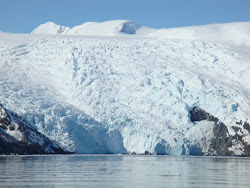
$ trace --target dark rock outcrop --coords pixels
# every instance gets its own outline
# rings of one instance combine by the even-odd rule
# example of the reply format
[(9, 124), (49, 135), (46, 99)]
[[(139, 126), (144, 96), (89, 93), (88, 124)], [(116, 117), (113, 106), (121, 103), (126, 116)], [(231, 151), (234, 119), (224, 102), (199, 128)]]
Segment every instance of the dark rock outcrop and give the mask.
[(216, 155), (223, 156), (227, 156), (232, 155), (234, 154), (227, 149), (232, 146), (232, 140), (234, 139), (233, 136), (229, 136), (229, 133), (227, 128), (224, 123), (220, 123), (222, 122), (218, 123), (215, 123), (215, 125), (213, 129), (214, 136), (215, 136), (211, 141), (211, 147), (215, 152), (216, 150)]
[[(208, 143), (210, 143), (210, 147), (208, 151), (209, 152), (204, 155), (209, 155), (230, 156), (234, 155), (241, 156), (250, 156), (250, 145), (244, 141), (243, 136), (244, 138), (244, 134), (242, 134), (242, 129), (248, 130), (248, 134), (250, 131), (250, 127), (249, 123), (245, 122), (244, 125), (242, 120), (241, 123), (237, 123), (237, 126), (232, 126), (235, 132), (235, 135), (230, 135), (227, 127), (224, 123), (220, 122), (218, 118), (211, 115), (202, 109), (198, 107), (194, 107), (192, 111), (190, 111), (190, 118), (192, 122), (202, 121), (204, 120), (208, 121), (212, 121), (214, 122), (214, 126), (213, 131), (214, 137), (212, 138), (206, 138)], [(237, 145), (241, 147), (236, 148), (239, 150), (235, 153), (232, 148), (233, 147)]]
[(190, 118), (192, 122), (205, 120), (210, 121), (215, 121), (213, 122), (218, 123), (219, 119), (211, 115), (205, 111), (198, 107), (194, 107), (192, 111), (190, 111)]
[(62, 154), (67, 153), (55, 143), (39, 132), (31, 125), (25, 120), (21, 117), (14, 113), (6, 109), (0, 104), (0, 154)]
[(245, 122), (243, 126), (243, 128), (247, 130), (249, 133), (250, 131), (250, 124), (246, 122)]

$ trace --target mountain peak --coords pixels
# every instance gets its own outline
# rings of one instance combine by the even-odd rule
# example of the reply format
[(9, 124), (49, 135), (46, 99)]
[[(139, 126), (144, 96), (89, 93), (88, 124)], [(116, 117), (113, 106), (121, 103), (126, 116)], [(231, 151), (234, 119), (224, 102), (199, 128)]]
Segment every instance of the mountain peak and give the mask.
[(54, 22), (47, 22), (44, 24), (42, 24), (37, 28), (30, 33), (33, 34), (51, 34), (53, 35), (58, 34), (62, 34), (67, 32), (70, 28), (68, 27), (63, 26), (55, 24)]
[(136, 32), (141, 26), (131, 21), (125, 20), (112, 20), (114, 21), (98, 22), (87, 22), (81, 25), (74, 27), (70, 30), (67, 33), (67, 34), (72, 35), (83, 35), (102, 36), (113, 36), (121, 34), (136, 34)]

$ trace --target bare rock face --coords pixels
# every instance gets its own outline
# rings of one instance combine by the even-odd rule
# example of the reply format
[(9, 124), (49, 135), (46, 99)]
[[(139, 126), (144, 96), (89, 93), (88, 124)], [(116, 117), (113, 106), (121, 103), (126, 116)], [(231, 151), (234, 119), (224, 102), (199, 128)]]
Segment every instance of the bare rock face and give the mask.
[(218, 123), (219, 119), (211, 115), (205, 111), (198, 107), (194, 107), (192, 111), (190, 113), (191, 117), (190, 115), (190, 118), (192, 122), (205, 120), (210, 121), (215, 121), (213, 122)]
[(224, 123), (220, 122), (218, 118), (211, 115), (202, 109), (198, 107), (194, 107), (192, 111), (190, 111), (190, 118), (192, 122), (196, 122), (205, 120), (207, 121), (211, 121), (215, 122), (213, 130), (214, 137), (212, 138), (208, 138), (207, 142), (210, 142), (210, 148), (207, 153), (202, 153), (205, 155), (231, 156), (250, 156), (250, 145), (244, 139), (245, 136), (250, 133), (250, 127), (249, 123), (241, 121), (241, 123), (237, 123), (237, 126), (232, 126), (233, 130), (235, 131), (235, 135), (230, 135), (228, 129), (228, 128)]
[(0, 154), (60, 154), (67, 153), (55, 143), (39, 132), (33, 127), (25, 120), (21, 117), (14, 113), (6, 109), (0, 104)]

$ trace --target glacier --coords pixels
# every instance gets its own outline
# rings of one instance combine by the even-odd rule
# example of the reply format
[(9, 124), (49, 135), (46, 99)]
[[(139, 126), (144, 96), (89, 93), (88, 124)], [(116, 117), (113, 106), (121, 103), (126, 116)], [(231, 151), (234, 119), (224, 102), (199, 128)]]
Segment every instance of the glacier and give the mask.
[(217, 122), (205, 120), (194, 122), (190, 118), (190, 111), (197, 106), (215, 117), (226, 126), (228, 136), (240, 135), (243, 141), (239, 144), (237, 140), (233, 141), (229, 149), (232, 155), (244, 155), (244, 145), (250, 145), (250, 137), (249, 132), (245, 125), (249, 125), (250, 104), (249, 100), (250, 92), (250, 35), (249, 31), (250, 23), (233, 23), (170, 29), (154, 29), (145, 27), (126, 20), (117, 20), (101, 23), (90, 22), (71, 28), (57, 25), (51, 22), (41, 25), (30, 34), (15, 34), (0, 32), (0, 103), (20, 115), (39, 131), (68, 151), (87, 154), (118, 153), (188, 155), (197, 152), (212, 154), (217, 153), (208, 153), (210, 142), (206, 141), (215, 137), (213, 130)]

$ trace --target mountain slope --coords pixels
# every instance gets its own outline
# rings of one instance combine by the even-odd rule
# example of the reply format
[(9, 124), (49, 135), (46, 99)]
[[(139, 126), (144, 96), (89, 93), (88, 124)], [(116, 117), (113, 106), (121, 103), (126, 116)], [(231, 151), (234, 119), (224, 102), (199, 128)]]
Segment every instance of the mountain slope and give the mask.
[(40, 154), (59, 153), (67, 153), (57, 145), (40, 133), (33, 127), (29, 124), (22, 118), (16, 114), (7, 110), (0, 104), (0, 154), (9, 154), (13, 153), (18, 154)]
[[(227, 135), (232, 138), (230, 142), (225, 142), (226, 151), (237, 146), (238, 142), (233, 142), (233, 136), (237, 134), (241, 135), (243, 140), (242, 145), (249, 145), (250, 141), (247, 125), (249, 120), (250, 108), (249, 98), (250, 94), (249, 82), (250, 78), (248, 47), (240, 43), (238, 47), (200, 40), (198, 35), (185, 40), (173, 39), (166, 39), (155, 30), (155, 35), (149, 38), (149, 32), (145, 38), (137, 33), (129, 37), (124, 34), (111, 37), (95, 37), (63, 35), (24, 35), (0, 33), (0, 54), (1, 58), (0, 69), (0, 102), (9, 109), (16, 112), (33, 124), (38, 127), (39, 131), (59, 143), (67, 150), (80, 153), (141, 153), (168, 154), (178, 155), (199, 154), (217, 155), (208, 148), (210, 147), (219, 152), (218, 145), (211, 146), (211, 140), (217, 135)], [(199, 122), (192, 122), (190, 112), (196, 106), (218, 119), (226, 128), (212, 121), (203, 120)], [(231, 153), (223, 150), (220, 155), (249, 155), (247, 151), (240, 152), (235, 149), (231, 149)], [(186, 28), (178, 29), (183, 32)], [(242, 150), (247, 150), (242, 146)], [(150, 35), (153, 35), (152, 29)], [(217, 129), (213, 127), (222, 127)]]
[(206, 41), (225, 44), (230, 45), (234, 45), (239, 46), (241, 45), (250, 47), (250, 22), (240, 22), (238, 23), (215, 24), (208, 25), (198, 26), (179, 28), (167, 29), (163, 29), (157, 30), (154, 32), (147, 34), (148, 37), (154, 37), (163, 38), (174, 39), (197, 40)]

